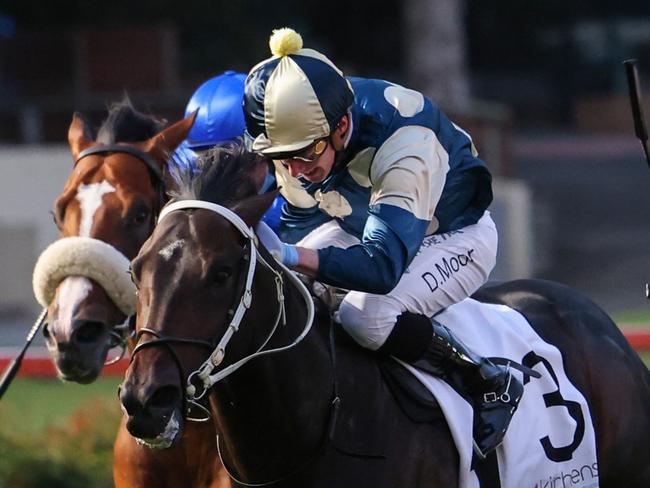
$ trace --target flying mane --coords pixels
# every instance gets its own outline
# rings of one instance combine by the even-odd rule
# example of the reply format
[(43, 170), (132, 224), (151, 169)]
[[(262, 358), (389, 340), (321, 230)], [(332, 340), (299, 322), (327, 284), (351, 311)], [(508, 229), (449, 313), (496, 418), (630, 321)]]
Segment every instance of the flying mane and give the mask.
[(98, 131), (96, 142), (104, 144), (113, 144), (117, 142), (135, 142), (147, 140), (155, 135), (159, 132), (167, 125), (167, 121), (152, 115), (145, 114), (135, 109), (132, 104), (129, 98), (125, 96), (122, 101), (113, 103), (109, 106), (109, 114), (101, 126)]

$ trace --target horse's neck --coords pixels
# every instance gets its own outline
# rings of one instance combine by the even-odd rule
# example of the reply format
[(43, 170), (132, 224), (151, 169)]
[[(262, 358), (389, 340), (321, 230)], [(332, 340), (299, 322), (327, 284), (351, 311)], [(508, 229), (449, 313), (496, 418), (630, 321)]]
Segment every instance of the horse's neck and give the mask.
[[(293, 468), (297, 460), (316, 451), (324, 440), (330, 416), (333, 387), (333, 374), (327, 332), (315, 322), (313, 328), (299, 344), (290, 350), (257, 358), (217, 385), (211, 400), (226, 462), (238, 473), (252, 481), (272, 478)], [(285, 289), (287, 325), (280, 325), (266, 349), (291, 344), (305, 327), (306, 309), (303, 298), (294, 285), (290, 284)], [(270, 305), (264, 315), (267, 321), (275, 319), (276, 301), (269, 301)]]

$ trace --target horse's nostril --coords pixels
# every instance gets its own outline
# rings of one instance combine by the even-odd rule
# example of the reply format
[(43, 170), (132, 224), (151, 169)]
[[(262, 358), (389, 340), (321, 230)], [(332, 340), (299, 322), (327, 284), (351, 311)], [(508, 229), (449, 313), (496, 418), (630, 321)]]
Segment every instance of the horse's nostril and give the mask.
[(130, 389), (123, 388), (123, 385), (120, 385), (118, 392), (119, 400), (122, 406), (123, 411), (124, 411), (129, 415), (134, 415), (138, 414), (142, 412), (142, 405), (138, 400), (135, 394)]
[(151, 409), (167, 409), (178, 401), (180, 400), (180, 389), (174, 386), (165, 386), (157, 389), (147, 402), (147, 407)]
[(75, 321), (74, 327), (75, 331), (73, 334), (73, 341), (80, 343), (91, 343), (98, 342), (102, 337), (107, 329), (103, 322), (87, 320), (88, 321)]
[(42, 332), (45, 339), (47, 340), (51, 339), (51, 334), (49, 330), (49, 324), (46, 322), (43, 326)]

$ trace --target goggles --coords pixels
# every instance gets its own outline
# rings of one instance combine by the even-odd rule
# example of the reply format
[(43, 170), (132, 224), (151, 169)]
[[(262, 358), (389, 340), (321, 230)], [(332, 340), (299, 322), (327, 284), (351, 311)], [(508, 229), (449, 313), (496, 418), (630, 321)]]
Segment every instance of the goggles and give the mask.
[(297, 161), (305, 163), (313, 163), (317, 161), (319, 157), (323, 154), (327, 147), (329, 142), (329, 138), (321, 139), (297, 153), (288, 155), (284, 154), (275, 156), (272, 158), (278, 161), (285, 165), (292, 161)]

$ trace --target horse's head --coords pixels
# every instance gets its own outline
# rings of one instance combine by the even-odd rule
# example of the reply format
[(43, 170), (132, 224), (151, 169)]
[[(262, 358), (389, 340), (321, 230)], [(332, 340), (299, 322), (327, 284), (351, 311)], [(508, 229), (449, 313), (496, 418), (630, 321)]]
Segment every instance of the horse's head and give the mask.
[(133, 311), (135, 299), (123, 282), (128, 261), (134, 257), (152, 230), (162, 203), (163, 189), (163, 167), (170, 153), (186, 137), (194, 118), (189, 117), (163, 130), (159, 120), (137, 113), (128, 102), (113, 107), (96, 140), (92, 139), (82, 118), (75, 115), (69, 129), (68, 138), (74, 162), (74, 168), (54, 206), (54, 218), (62, 239), (56, 242), (57, 252), (45, 252), (37, 267), (43, 302), (48, 304), (48, 321), (44, 331), (47, 346), (54, 358), (59, 374), (63, 379), (85, 383), (93, 381), (99, 374), (109, 351), (120, 339), (119, 328)]
[[(189, 374), (196, 370), (210, 355), (231, 321), (244, 292), (249, 266), (252, 241), (220, 215), (207, 209), (194, 208), (168, 212), (170, 206), (161, 213), (163, 217), (132, 263), (132, 273), (139, 290), (136, 331), (139, 341), (132, 355), (132, 360), (119, 394), (127, 418), (127, 427), (133, 436), (144, 440), (152, 447), (168, 447), (179, 434), (186, 412), (185, 387)], [(186, 200), (209, 200), (230, 208), (241, 218), (240, 222), (245, 230), (255, 225), (274, 198), (275, 194), (255, 195), (255, 185), (250, 176), (261, 163), (259, 157), (242, 152), (239, 146), (214, 151), (215, 160), (197, 180), (183, 182), (174, 199), (181, 204)], [(244, 355), (244, 350), (251, 346), (253, 330), (243, 328), (229, 345), (224, 364)], [(262, 329), (269, 321), (258, 317)]]

